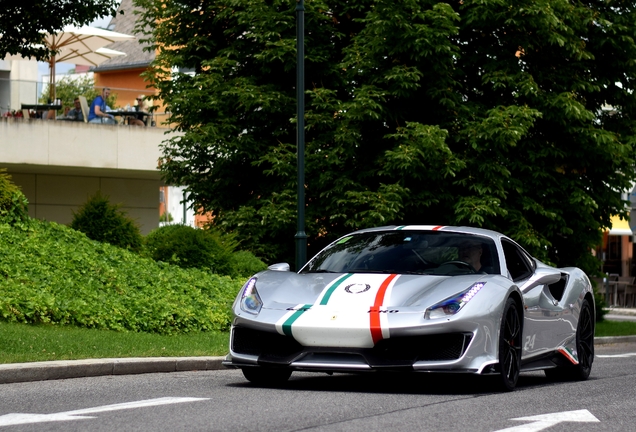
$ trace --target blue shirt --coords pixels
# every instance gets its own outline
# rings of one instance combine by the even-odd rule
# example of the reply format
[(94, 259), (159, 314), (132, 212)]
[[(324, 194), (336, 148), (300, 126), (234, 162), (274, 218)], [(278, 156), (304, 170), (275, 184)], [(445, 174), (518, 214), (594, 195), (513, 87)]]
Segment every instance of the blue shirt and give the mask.
[(97, 118), (97, 116), (95, 113), (95, 107), (99, 105), (101, 113), (105, 113), (107, 110), (106, 102), (102, 97), (101, 95), (95, 98), (92, 102), (90, 106), (88, 117), (88, 121), (92, 121), (90, 120)]

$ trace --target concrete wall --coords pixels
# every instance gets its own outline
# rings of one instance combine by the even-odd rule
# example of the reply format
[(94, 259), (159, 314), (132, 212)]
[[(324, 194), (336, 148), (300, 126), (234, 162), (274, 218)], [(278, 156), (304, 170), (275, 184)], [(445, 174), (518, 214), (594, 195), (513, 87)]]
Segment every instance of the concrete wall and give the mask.
[(122, 204), (122, 209), (139, 224), (144, 234), (157, 227), (159, 219), (158, 209), (159, 181), (133, 178), (116, 178), (96, 176), (60, 175), (27, 173), (11, 170), (10, 173), (14, 182), (21, 187), (29, 202), (29, 213), (31, 217), (68, 224), (72, 221), (74, 211), (87, 201), (88, 197), (100, 191), (105, 195), (109, 196), (111, 203)]
[(157, 227), (159, 222), (159, 188), (162, 184), (157, 166), (160, 155), (159, 145), (165, 138), (166, 129), (128, 126), (97, 125), (73, 122), (5, 118), (0, 121), (0, 167), (6, 168), (16, 184), (21, 187), (29, 201), (29, 211), (32, 217), (68, 224), (72, 219), (73, 212), (98, 190), (109, 196), (112, 203), (120, 203), (125, 211), (138, 222), (144, 234)]

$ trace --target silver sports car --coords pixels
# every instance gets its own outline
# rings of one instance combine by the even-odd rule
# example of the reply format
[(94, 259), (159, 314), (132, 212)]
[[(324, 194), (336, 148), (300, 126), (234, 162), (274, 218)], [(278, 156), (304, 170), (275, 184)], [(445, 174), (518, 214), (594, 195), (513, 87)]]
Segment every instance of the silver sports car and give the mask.
[(594, 358), (595, 307), (592, 287), (586, 275), (578, 268), (553, 268), (535, 259), (511, 239), (497, 232), (475, 228), (442, 226), (392, 226), (361, 230), (336, 240), (311, 259), (298, 273), (290, 272), (288, 264), (276, 264), (250, 278), (239, 293), (233, 306), (234, 318), (231, 330), (230, 353), (223, 364), (228, 367), (241, 368), (246, 379), (256, 384), (274, 384), (286, 381), (293, 371), (340, 372), (397, 371), (453, 372), (496, 376), (504, 390), (514, 390), (521, 371), (544, 370), (549, 378), (585, 380), (589, 376)]

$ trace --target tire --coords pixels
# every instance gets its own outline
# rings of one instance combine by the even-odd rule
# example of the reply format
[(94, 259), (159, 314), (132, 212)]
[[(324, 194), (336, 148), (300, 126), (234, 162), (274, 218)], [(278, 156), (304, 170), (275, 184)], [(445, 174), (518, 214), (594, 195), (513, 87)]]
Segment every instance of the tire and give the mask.
[(254, 367), (246, 367), (241, 369), (245, 378), (252, 383), (257, 385), (272, 386), (283, 384), (289, 379), (293, 371), (289, 369)]
[(499, 379), (500, 388), (505, 391), (512, 391), (516, 386), (520, 372), (521, 359), (522, 337), (522, 324), (518, 309), (517, 303), (510, 297), (506, 302), (503, 313), (500, 327), (499, 338), (499, 364), (500, 374)]
[(591, 306), (587, 300), (583, 300), (577, 326), (576, 337), (576, 347), (579, 363), (575, 365), (560, 366), (552, 369), (548, 369), (544, 371), (545, 375), (549, 378), (555, 380), (559, 380), (582, 381), (588, 379), (591, 372), (592, 365), (594, 358), (594, 338), (595, 324), (594, 317)]

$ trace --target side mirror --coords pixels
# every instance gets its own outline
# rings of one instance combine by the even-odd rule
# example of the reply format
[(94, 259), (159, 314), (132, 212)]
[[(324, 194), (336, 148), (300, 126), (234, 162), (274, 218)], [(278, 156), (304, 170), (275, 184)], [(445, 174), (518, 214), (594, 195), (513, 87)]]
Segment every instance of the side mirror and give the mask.
[(276, 263), (269, 266), (268, 267), (269, 270), (276, 271), (286, 271), (284, 272), (290, 271), (290, 265), (287, 263)]
[(558, 282), (561, 278), (561, 274), (560, 270), (554, 268), (546, 267), (538, 267), (533, 274), (520, 288), (523, 293), (524, 293), (537, 286), (546, 284), (549, 285)]

